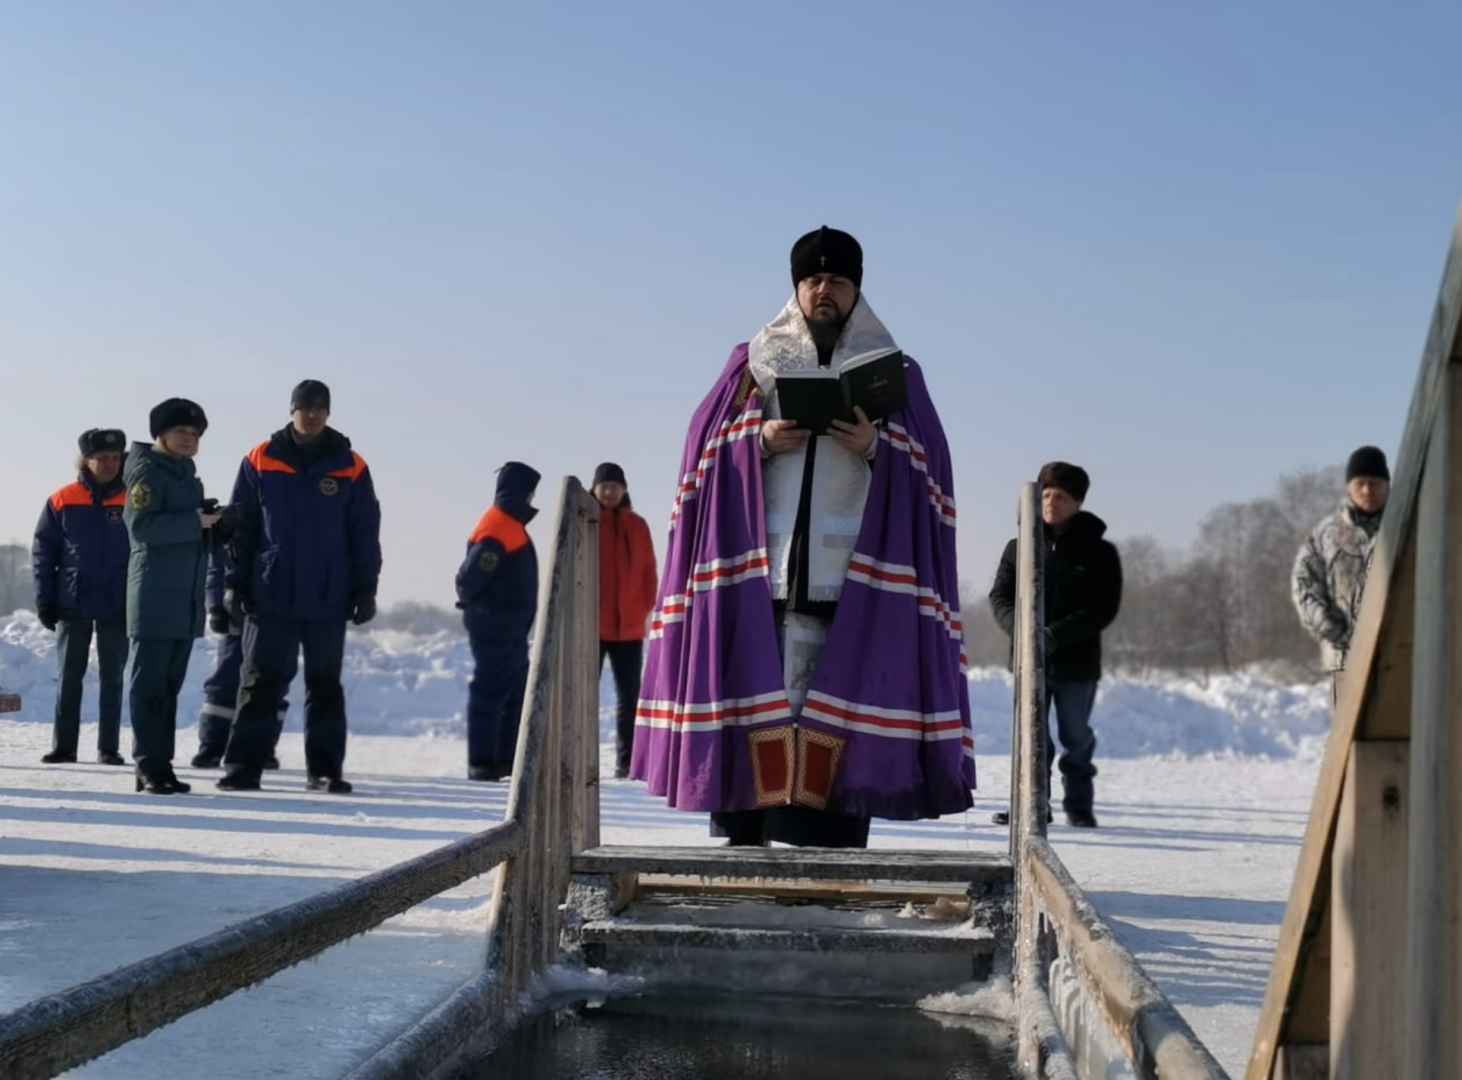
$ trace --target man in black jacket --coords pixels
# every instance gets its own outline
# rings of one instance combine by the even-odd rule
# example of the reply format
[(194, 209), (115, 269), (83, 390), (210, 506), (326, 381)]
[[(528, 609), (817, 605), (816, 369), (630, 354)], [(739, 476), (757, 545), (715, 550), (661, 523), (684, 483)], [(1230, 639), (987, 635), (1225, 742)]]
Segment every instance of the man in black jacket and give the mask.
[[(1059, 760), (1064, 786), (1063, 806), (1069, 825), (1095, 828), (1093, 779), (1097, 771), (1092, 761), (1097, 740), (1089, 722), (1101, 673), (1100, 633), (1117, 617), (1123, 580), (1117, 549), (1103, 537), (1107, 527), (1101, 519), (1081, 508), (1089, 487), (1089, 477), (1081, 467), (1058, 461), (1046, 464), (1039, 473), (1046, 550), (1044, 572), (1047, 745), (1048, 768), (1056, 750), (1049, 733), (1049, 717), (1053, 703), (1063, 752)], [(989, 596), (997, 621), (1013, 640), (1015, 616), (1017, 544), (1013, 538), (1006, 546)], [(996, 824), (1007, 824), (1010, 816), (1004, 812), (993, 815)]]

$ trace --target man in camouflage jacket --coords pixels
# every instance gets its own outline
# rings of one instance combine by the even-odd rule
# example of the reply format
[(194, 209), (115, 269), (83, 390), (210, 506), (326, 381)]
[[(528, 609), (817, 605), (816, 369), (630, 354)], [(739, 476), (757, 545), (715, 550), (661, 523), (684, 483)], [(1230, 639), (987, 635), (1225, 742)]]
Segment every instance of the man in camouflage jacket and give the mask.
[(1318, 524), (1299, 551), (1293, 571), (1292, 598), (1303, 626), (1320, 643), (1322, 664), (1330, 672), (1342, 671), (1359, 609), (1371, 554), (1389, 491), (1390, 474), (1384, 452), (1373, 446), (1362, 446), (1351, 455), (1346, 468), (1347, 497), (1338, 510)]

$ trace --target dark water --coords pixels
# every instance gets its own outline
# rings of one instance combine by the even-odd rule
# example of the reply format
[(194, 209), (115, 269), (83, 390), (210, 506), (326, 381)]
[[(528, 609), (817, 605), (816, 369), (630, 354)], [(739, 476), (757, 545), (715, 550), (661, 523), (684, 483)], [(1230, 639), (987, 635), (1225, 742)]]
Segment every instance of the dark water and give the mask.
[(462, 1076), (462, 1080), (492, 1077), (519, 1080), (728, 1080), (748, 1077), (805, 1080), (1008, 1080), (1015, 1075), (1010, 1032), (996, 1022), (964, 1017), (933, 1018), (914, 1009), (798, 998), (749, 998), (680, 994), (618, 998), (597, 1007), (577, 1006), (551, 1011), (520, 1027), (492, 1054)]

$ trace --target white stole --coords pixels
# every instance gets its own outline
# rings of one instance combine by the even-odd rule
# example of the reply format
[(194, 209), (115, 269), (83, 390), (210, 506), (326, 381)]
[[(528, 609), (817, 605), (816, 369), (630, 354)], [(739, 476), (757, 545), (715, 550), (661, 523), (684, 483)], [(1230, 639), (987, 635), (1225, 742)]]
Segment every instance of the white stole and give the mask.
[[(829, 437), (821, 437), (816, 448), (810, 504), (809, 531), (808, 600), (838, 600), (861, 524), (872, 472), (866, 460), (850, 452)], [(762, 461), (769, 567), (773, 599), (788, 599), (793, 533), (801, 494), (806, 457), (802, 451), (779, 454)], [(749, 367), (765, 399), (764, 419), (781, 418), (774, 384), (778, 373), (818, 368), (817, 350), (795, 294), (778, 315), (749, 344)], [(832, 354), (829, 367), (836, 372), (850, 357), (875, 349), (894, 347), (895, 342), (860, 294)]]

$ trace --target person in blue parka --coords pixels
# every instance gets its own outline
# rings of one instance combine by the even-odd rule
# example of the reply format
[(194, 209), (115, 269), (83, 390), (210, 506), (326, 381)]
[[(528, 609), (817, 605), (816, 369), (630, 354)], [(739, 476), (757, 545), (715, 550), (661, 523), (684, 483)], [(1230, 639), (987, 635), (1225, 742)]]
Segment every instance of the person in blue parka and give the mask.
[[(236, 710), (243, 656), (242, 636), (243, 620), (233, 619), (225, 604), (225, 578), (229, 559), (223, 545), (218, 545), (211, 558), (206, 581), (207, 619), (209, 631), (220, 636), (212, 672), (203, 684), (204, 703), (201, 707), (198, 725), (199, 749), (191, 763), (194, 768), (218, 768), (222, 762)], [(278, 769), (277, 742), (287, 715), (288, 703), (283, 697), (279, 704), (274, 741), (264, 763), (264, 769)]]
[(54, 714), (52, 750), (41, 758), (46, 764), (77, 761), (81, 704), (93, 634), (96, 638), (100, 688), (97, 759), (101, 764), (124, 765), (119, 749), (121, 710), (128, 648), (125, 615), (129, 539), (123, 517), (126, 488), (121, 475), (127, 436), (119, 429), (92, 429), (81, 433), (77, 480), (52, 493), (37, 523), (32, 548), (36, 609), (41, 624), (56, 632), (59, 675)]
[(381, 512), (368, 466), (344, 435), (329, 427), (331, 394), (324, 382), (306, 379), (295, 387), (290, 399), (291, 424), (251, 450), (240, 466), (232, 496), (241, 518), (232, 543), (233, 565), (226, 573), (230, 617), (243, 617), (243, 664), (236, 712), (224, 758), (225, 774), (216, 785), (226, 790), (256, 790), (277, 733), (277, 706), (296, 671), (303, 649), (305, 686), (304, 724), (307, 788), (344, 795), (353, 789), (342, 776), (346, 745), (346, 710), (341, 678), (347, 619), (360, 626), (374, 617), (382, 559), (380, 541)]
[(540, 476), (531, 466), (511, 461), (499, 469), (494, 502), (481, 517), (469, 538), (466, 555), (456, 575), (457, 606), (462, 609), (476, 668), (469, 686), (467, 717), (469, 779), (487, 781), (501, 779), (512, 772), (529, 662), (528, 639), (537, 611), (538, 567), (535, 549), (525, 527), (538, 512), (531, 504)]
[(208, 422), (201, 407), (187, 399), (171, 398), (151, 410), (150, 427), (155, 443), (133, 443), (124, 471), (128, 494), (124, 514), (131, 544), (127, 585), (127, 628), (133, 644), (130, 708), (138, 789), (158, 794), (189, 792), (190, 785), (179, 780), (173, 769), (177, 704), (195, 640), (203, 635), (205, 575), (212, 547), (232, 523), (232, 512), (219, 510), (215, 500), (206, 500), (193, 460)]

